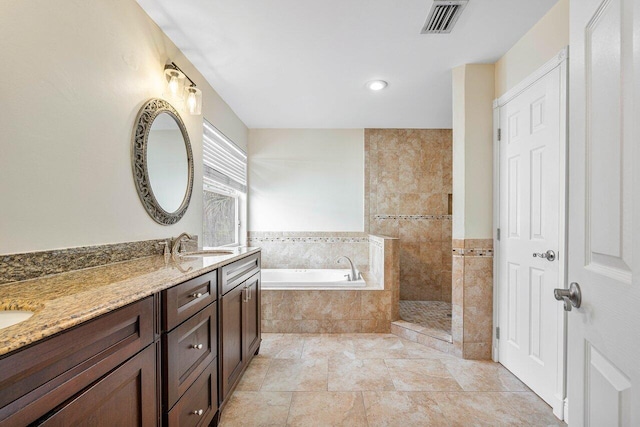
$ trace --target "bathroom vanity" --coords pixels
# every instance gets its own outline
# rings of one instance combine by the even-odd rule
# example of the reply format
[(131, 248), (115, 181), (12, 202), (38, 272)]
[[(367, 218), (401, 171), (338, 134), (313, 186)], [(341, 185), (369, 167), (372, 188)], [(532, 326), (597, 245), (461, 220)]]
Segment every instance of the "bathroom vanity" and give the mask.
[(163, 264), (162, 257), (150, 257), (107, 266), (3, 285), (2, 299), (16, 305), (23, 301), (38, 302), (43, 308), (26, 321), (0, 330), (0, 426), (15, 426), (35, 423), (45, 425), (86, 425), (199, 426), (216, 425), (219, 413), (260, 344), (260, 249), (246, 248), (232, 255), (188, 258)]

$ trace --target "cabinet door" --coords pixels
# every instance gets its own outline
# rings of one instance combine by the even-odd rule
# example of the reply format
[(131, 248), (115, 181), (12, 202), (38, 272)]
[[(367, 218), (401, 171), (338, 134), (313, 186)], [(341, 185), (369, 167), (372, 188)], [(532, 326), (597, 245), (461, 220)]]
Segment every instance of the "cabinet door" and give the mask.
[(134, 357), (103, 378), (74, 397), (59, 410), (40, 424), (47, 426), (70, 426), (74, 425), (93, 426), (157, 426), (156, 371), (156, 347), (151, 345)]
[(242, 371), (243, 367), (245, 354), (242, 337), (243, 333), (244, 310), (246, 303), (244, 302), (245, 296), (244, 284), (241, 284), (224, 295), (221, 299), (221, 367), (221, 399), (224, 400)]
[(214, 418), (218, 409), (217, 376), (217, 359), (215, 359), (202, 373), (180, 399), (167, 415), (165, 419), (165, 425), (168, 427), (195, 427), (208, 426)]
[(250, 360), (253, 355), (260, 345), (261, 337), (261, 314), (260, 287), (261, 281), (259, 273), (247, 280), (244, 286), (246, 294), (244, 311), (245, 312), (243, 338), (245, 352), (245, 360)]
[(164, 359), (163, 370), (163, 406), (164, 410), (169, 410), (217, 355), (217, 318), (216, 303), (210, 305), (186, 321), (169, 333), (162, 337)]

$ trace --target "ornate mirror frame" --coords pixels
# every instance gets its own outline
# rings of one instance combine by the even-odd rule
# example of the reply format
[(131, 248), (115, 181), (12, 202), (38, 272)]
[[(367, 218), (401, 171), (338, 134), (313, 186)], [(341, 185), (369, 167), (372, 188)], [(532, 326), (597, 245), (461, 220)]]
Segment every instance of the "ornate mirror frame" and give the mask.
[[(177, 223), (184, 215), (189, 205), (193, 188), (194, 170), (192, 149), (186, 128), (176, 109), (163, 99), (153, 98), (144, 104), (137, 115), (134, 127), (132, 142), (132, 167), (134, 180), (139, 197), (148, 214), (158, 223), (164, 225), (171, 225)], [(147, 161), (147, 155), (149, 132), (156, 117), (162, 113), (166, 113), (173, 117), (180, 129), (186, 148), (188, 164), (188, 178), (187, 187), (181, 206), (174, 212), (168, 212), (160, 206), (153, 192), (149, 177)]]

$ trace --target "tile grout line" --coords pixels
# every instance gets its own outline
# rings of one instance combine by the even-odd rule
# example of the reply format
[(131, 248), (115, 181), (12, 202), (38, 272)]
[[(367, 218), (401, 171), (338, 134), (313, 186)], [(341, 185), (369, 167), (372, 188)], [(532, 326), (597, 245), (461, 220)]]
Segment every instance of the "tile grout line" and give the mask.
[(363, 409), (365, 417), (365, 421), (367, 425), (367, 427), (370, 427), (369, 418), (367, 411), (367, 410), (364, 399), (364, 392), (360, 390), (360, 394), (361, 396)]
[(289, 405), (288, 413), (287, 414), (287, 418), (285, 421), (285, 427), (289, 425), (289, 419), (291, 416), (291, 409), (293, 405), (293, 401), (295, 392), (291, 392), (291, 397)]
[(258, 391), (262, 392), (262, 388), (265, 382), (269, 371), (270, 371), (273, 359), (268, 359), (268, 365), (267, 369), (258, 389)]

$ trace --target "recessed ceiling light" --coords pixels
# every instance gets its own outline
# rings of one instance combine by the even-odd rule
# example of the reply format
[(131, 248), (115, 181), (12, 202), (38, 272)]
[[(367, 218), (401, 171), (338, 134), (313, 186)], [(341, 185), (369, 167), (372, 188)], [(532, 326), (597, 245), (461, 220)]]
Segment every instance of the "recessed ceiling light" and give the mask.
[(378, 91), (384, 89), (388, 84), (386, 81), (382, 80), (373, 80), (366, 83), (366, 87), (369, 89), (373, 91)]

